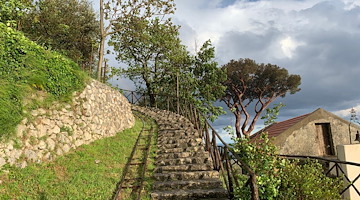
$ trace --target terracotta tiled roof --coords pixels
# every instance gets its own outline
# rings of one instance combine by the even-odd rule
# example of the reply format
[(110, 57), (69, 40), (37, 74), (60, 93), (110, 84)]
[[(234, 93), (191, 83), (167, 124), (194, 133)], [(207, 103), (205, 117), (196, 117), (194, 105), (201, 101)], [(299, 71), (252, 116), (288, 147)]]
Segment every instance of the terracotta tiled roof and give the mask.
[(309, 113), (300, 116), (289, 119), (281, 122), (277, 122), (269, 126), (262, 129), (251, 136), (251, 140), (255, 140), (259, 138), (261, 133), (263, 132), (267, 132), (269, 136), (269, 138), (278, 136), (279, 135), (283, 132), (291, 127), (297, 123), (311, 114), (313, 113)]

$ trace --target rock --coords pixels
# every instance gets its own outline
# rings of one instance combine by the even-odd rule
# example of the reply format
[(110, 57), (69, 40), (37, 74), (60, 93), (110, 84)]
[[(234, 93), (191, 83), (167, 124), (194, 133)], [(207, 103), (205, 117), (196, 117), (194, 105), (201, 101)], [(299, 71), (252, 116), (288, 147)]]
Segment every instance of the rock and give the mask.
[(13, 157), (9, 157), (8, 160), (8, 162), (11, 166), (15, 164), (17, 159), (16, 159)]
[(36, 127), (38, 131), (37, 133), (37, 137), (40, 137), (38, 138), (45, 136), (47, 134), (47, 130), (48, 130), (46, 126), (41, 124), (38, 124), (40, 125), (36, 125), (38, 126)]
[(51, 161), (49, 160), (52, 160), (52, 157), (50, 152), (47, 152), (43, 157), (43, 159)]
[(53, 139), (51, 138), (47, 138), (46, 142), (47, 144), (48, 150), (53, 151), (55, 148), (55, 143)]
[(31, 115), (35, 117), (39, 115), (39, 112), (36, 110), (32, 110), (31, 113)]
[(6, 148), (6, 149), (11, 150), (15, 149), (14, 148), (13, 145), (13, 141), (10, 142), (10, 144), (9, 142)]
[(26, 119), (25, 117), (21, 122), (22, 125), (26, 125), (28, 121), (27, 117)]
[(15, 161), (20, 158), (20, 157), (22, 153), (22, 151), (20, 150), (15, 149), (11, 151), (10, 151), (7, 153), (8, 161), (11, 165), (15, 164)]
[(39, 110), (38, 108), (38, 113), (41, 115), (45, 115), (46, 114), (46, 110), (45, 110), (41, 108)]
[(21, 168), (25, 168), (27, 166), (27, 162), (25, 161), (22, 162), (17, 164), (16, 163), (16, 167)]
[(55, 126), (52, 130), (53, 131), (49, 131), (51, 132), (55, 134), (56, 134), (60, 133), (60, 129), (59, 126)]
[(37, 154), (32, 150), (25, 150), (24, 154), (25, 158), (26, 158), (31, 161), (34, 161), (34, 163), (37, 159)]
[(99, 160), (95, 160), (95, 164), (98, 164), (102, 161)]
[(70, 147), (68, 144), (65, 144), (62, 148), (63, 152), (65, 153), (69, 152), (71, 148)]
[(16, 131), (16, 135), (21, 138), (23, 135), (26, 129), (27, 129), (25, 125), (21, 123), (21, 124), (18, 125)]
[(57, 147), (56, 154), (60, 156), (60, 155), (64, 154), (63, 153), (62, 149), (58, 148)]
[(42, 140), (41, 140), (38, 145), (38, 149), (42, 150), (46, 149), (46, 143)]
[(0, 167), (1, 167), (6, 164), (6, 160), (4, 158), (0, 157)]
[(84, 136), (84, 140), (87, 140), (85, 141), (92, 139), (92, 135), (88, 132), (85, 132)]
[(37, 137), (37, 133), (38, 134), (36, 130), (30, 130), (28, 133), (27, 137), (30, 138), (28, 137), (34, 136), (32, 137)]
[(77, 147), (82, 145), (83, 143), (84, 145), (84, 141), (82, 140), (77, 140), (76, 139), (75, 144)]
[(50, 125), (51, 124), (51, 120), (47, 118), (44, 118), (42, 121), (42, 123), (46, 125)]
[(28, 126), (30, 130), (36, 130), (35, 126), (34, 126), (31, 122), (29, 126)]

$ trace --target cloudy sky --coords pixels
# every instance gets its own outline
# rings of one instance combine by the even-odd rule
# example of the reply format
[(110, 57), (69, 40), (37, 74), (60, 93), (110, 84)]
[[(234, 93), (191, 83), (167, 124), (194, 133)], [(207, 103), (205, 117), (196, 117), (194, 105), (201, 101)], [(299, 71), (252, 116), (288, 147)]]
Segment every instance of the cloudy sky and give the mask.
[[(309, 113), (320, 107), (337, 114), (348, 120), (349, 108), (356, 107), (360, 113), (360, 0), (262, 0), (256, 1), (252, 0), (175, 0), (177, 7), (176, 13), (173, 18), (175, 23), (181, 25), (181, 36), (183, 43), (189, 46), (189, 50), (194, 51), (195, 44), (199, 45), (210, 38), (216, 48), (216, 58), (220, 65), (227, 63), (230, 59), (250, 58), (262, 63), (271, 63), (287, 69), (291, 74), (299, 74), (302, 78), (301, 91), (294, 95), (290, 95), (280, 100), (287, 106), (281, 110), (279, 121), (303, 114)], [(229, 120), (224, 117), (217, 125), (225, 125)]]
[[(294, 95), (290, 95), (280, 100), (287, 106), (280, 111), (279, 121), (311, 112), (318, 108), (323, 108), (347, 119), (349, 114), (349, 109), (355, 106), (360, 114), (360, 0), (175, 0), (177, 9), (173, 19), (176, 24), (181, 25), (180, 34), (183, 44), (187, 45), (190, 51), (195, 52), (195, 44), (200, 45), (209, 38), (216, 48), (216, 59), (220, 65), (227, 63), (230, 59), (251, 58), (260, 63), (271, 63), (287, 69), (291, 74), (299, 74), (302, 78), (301, 91)], [(230, 115), (221, 117), (216, 123), (217, 128), (233, 124), (234, 118)]]

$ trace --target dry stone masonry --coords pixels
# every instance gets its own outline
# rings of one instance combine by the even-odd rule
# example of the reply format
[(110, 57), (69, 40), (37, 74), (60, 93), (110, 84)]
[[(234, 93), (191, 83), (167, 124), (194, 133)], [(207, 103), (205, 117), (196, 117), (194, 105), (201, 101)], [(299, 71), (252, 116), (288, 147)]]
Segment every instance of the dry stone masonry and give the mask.
[(17, 136), (4, 143), (0, 143), (0, 167), (7, 163), (21, 168), (26, 167), (29, 162), (38, 162), (51, 160), (58, 156), (62, 155), (73, 149), (83, 144), (88, 144), (98, 139), (112, 136), (121, 131), (134, 125), (135, 121), (131, 111), (131, 107), (126, 98), (117, 91), (95, 80), (91, 80), (82, 92), (74, 93), (72, 105), (61, 105), (55, 104), (49, 109), (41, 109), (34, 110), (30, 113), (31, 119), (24, 118), (17, 128)]
[(154, 173), (154, 177), (155, 181), (153, 185), (153, 191), (151, 194), (152, 200), (190, 200), (194, 199), (213, 200), (223, 200), (228, 199), (227, 193), (223, 186), (219, 176), (219, 172), (213, 169), (213, 165), (209, 153), (205, 151), (203, 143), (198, 131), (194, 127), (190, 121), (184, 117), (171, 112), (151, 109), (133, 106), (133, 109), (142, 112), (155, 119), (158, 125), (158, 150), (156, 160), (156, 167)]

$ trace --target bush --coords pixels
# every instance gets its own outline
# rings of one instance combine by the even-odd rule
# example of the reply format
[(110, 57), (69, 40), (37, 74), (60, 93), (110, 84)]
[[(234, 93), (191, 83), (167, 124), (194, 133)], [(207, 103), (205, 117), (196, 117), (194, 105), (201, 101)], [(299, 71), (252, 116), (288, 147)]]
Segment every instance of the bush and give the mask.
[[(338, 178), (333, 179), (325, 176), (322, 166), (318, 162), (308, 160), (305, 164), (301, 164), (297, 161), (290, 162), (290, 160), (277, 156), (277, 148), (269, 142), (268, 135), (263, 133), (260, 142), (250, 142), (249, 139), (243, 138), (234, 138), (233, 150), (241, 157), (241, 159), (251, 167), (257, 175), (257, 182), (259, 189), (259, 193), (260, 199), (272, 200), (273, 199), (305, 199), (309, 200), (322, 199), (329, 200), (336, 199), (340, 199), (339, 191), (342, 186), (342, 181)], [(235, 188), (235, 195), (236, 199), (251, 199), (251, 193), (250, 186), (246, 185), (247, 175), (237, 175), (237, 180), (240, 186)]]
[(28, 39), (20, 32), (16, 31), (0, 22), (0, 81), (1, 85), (0, 94), (0, 137), (9, 135), (14, 133), (16, 125), (20, 122), (24, 115), (23, 109), (27, 109), (23, 104), (23, 99), (29, 96), (37, 90), (41, 90), (48, 94), (48, 98), (58, 100), (71, 96), (72, 92), (81, 89), (83, 85), (86, 76), (79, 69), (76, 63), (55, 52), (48, 51)]
[(324, 172), (321, 164), (313, 161), (307, 160), (305, 164), (294, 163), (288, 164), (281, 176), (282, 182), (280, 189), (279, 199), (297, 199), (316, 200), (320, 199), (325, 200), (342, 199), (339, 193), (343, 184), (340, 178), (333, 179), (335, 178), (326, 177), (323, 172)]

